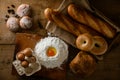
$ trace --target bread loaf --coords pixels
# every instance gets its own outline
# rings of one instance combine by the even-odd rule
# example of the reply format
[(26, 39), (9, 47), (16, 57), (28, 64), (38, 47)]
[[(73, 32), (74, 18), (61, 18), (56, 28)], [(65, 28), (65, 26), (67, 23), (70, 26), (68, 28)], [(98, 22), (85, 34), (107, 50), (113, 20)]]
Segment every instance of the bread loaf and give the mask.
[(89, 54), (83, 51), (80, 51), (76, 56), (70, 63), (69, 66), (70, 64), (70, 68), (72, 72), (80, 76), (81, 77), (87, 77), (93, 73), (96, 67), (96, 60)]
[(108, 38), (113, 38), (114, 37), (116, 33), (116, 29), (111, 26), (111, 25), (97, 17), (94, 16), (89, 12), (84, 9), (81, 8), (74, 4), (70, 4), (68, 7), (68, 14), (75, 20), (83, 24), (87, 25), (95, 30), (99, 32), (103, 35)]

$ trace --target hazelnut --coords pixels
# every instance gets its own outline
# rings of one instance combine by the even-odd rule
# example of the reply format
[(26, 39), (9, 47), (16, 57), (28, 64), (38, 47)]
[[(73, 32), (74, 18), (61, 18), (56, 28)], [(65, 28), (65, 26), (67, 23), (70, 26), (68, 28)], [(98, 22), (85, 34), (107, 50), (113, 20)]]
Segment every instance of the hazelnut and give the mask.
[(22, 66), (25, 68), (29, 66), (29, 62), (27, 61), (22, 61), (21, 63), (21, 67)]

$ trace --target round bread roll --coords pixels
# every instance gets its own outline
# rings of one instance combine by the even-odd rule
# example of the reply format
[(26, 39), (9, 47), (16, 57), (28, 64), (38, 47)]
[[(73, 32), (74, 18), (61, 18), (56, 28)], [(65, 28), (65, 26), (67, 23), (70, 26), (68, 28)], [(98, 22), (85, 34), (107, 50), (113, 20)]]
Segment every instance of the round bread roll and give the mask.
[(81, 77), (86, 77), (90, 75), (94, 72), (96, 66), (96, 62), (94, 58), (90, 55), (87, 53), (83, 51), (80, 51), (75, 58), (71, 61), (70, 66), (70, 68), (73, 72), (74, 73), (80, 76)]
[(31, 11), (31, 7), (27, 4), (21, 4), (17, 9), (17, 11), (16, 12), (19, 17), (28, 16), (30, 15)]
[(10, 17), (7, 21), (6, 26), (7, 24), (7, 28), (11, 31), (15, 32), (19, 30), (19, 19), (15, 17)]
[(78, 48), (85, 51), (89, 51), (93, 48), (94, 44), (94, 40), (92, 36), (88, 33), (84, 33), (84, 34), (79, 35), (76, 40), (76, 44), (77, 48)]
[(94, 46), (91, 50), (90, 52), (95, 55), (100, 55), (104, 54), (107, 50), (108, 49), (108, 45), (105, 39), (99, 36), (95, 36), (93, 37), (94, 39)]
[(28, 17), (29, 16), (25, 16), (21, 18), (20, 23), (20, 27), (23, 29), (28, 29), (32, 27), (32, 18)]

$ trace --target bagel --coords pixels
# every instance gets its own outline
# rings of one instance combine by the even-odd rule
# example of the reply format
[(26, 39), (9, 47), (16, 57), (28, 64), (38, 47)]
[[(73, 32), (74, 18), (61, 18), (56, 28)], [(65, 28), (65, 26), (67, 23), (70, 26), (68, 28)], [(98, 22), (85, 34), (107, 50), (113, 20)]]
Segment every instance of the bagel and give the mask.
[(99, 36), (95, 36), (93, 37), (94, 39), (94, 46), (91, 50), (90, 52), (95, 55), (100, 55), (104, 54), (107, 50), (108, 49), (108, 45), (105, 39)]
[(78, 48), (84, 51), (89, 51), (93, 48), (94, 44), (94, 40), (92, 36), (93, 35), (88, 34), (90, 33), (85, 33), (80, 35), (79, 35), (76, 40), (76, 44), (77, 48)]

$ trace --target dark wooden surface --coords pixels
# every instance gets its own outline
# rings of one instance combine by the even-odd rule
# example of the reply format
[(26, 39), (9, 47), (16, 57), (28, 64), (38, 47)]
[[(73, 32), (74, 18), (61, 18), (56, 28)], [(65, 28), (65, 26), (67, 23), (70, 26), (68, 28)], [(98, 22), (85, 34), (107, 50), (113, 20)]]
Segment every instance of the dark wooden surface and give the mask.
[[(16, 7), (15, 9), (22, 3), (27, 3), (31, 5), (33, 10), (33, 16), (32, 16), (34, 20), (34, 26), (33, 31), (38, 33), (42, 35), (45, 34), (44, 30), (37, 27), (39, 26), (37, 22), (39, 19), (41, 23), (44, 27), (46, 23), (46, 21), (43, 14), (44, 9), (47, 7), (57, 8), (59, 4), (62, 0), (4, 0), (0, 0), (0, 79), (3, 80), (27, 80), (28, 78), (24, 77), (20, 77), (13, 75), (11, 71), (12, 69), (12, 64), (14, 53), (15, 44), (14, 41), (15, 37), (15, 33), (10, 32), (6, 27), (5, 22), (5, 15), (9, 13), (7, 13), (8, 8), (7, 7), (12, 5), (13, 3)], [(97, 67), (94, 73), (89, 77), (84, 79), (85, 80), (120, 80), (120, 44), (120, 37), (118, 40), (117, 38), (116, 44), (113, 45), (111, 49), (104, 57), (104, 59), (97, 64)], [(113, 21), (120, 27), (120, 1), (118, 0), (90, 0), (91, 4), (95, 7), (97, 8)], [(43, 79), (38, 77), (38, 78), (35, 79), (34, 76), (31, 77), (28, 79), (32, 80), (43, 80)], [(77, 78), (75, 79), (73, 79), (73, 75), (72, 74), (68, 74), (69, 76), (69, 80), (78, 80)], [(27, 32), (30, 32), (31, 34), (32, 30), (31, 30)], [(82, 79), (78, 79), (80, 80)]]

